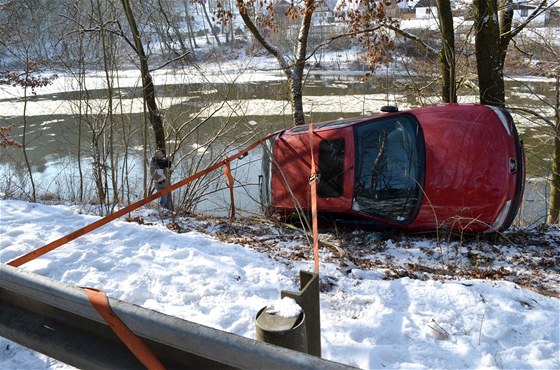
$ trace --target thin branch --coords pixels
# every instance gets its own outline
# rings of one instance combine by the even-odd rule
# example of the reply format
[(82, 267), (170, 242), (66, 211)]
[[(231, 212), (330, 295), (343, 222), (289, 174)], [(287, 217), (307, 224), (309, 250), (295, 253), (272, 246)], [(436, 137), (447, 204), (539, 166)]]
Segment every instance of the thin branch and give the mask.
[(313, 56), (320, 50), (326, 46), (339, 39), (345, 38), (349, 38), (353, 37), (370, 32), (374, 32), (384, 27), (379, 25), (376, 27), (359, 31), (343, 33), (329, 38), (325, 41), (320, 43), (315, 47), (311, 51), (307, 59), (309, 59)]
[(245, 7), (242, 0), (237, 0), (237, 6), (241, 17), (244, 23), (255, 38), (266, 50), (276, 58), (281, 68), (285, 71), (290, 71), (290, 66), (286, 59), (278, 48), (266, 40), (265, 38), (250, 18)]
[(515, 107), (508, 107), (508, 110), (512, 112), (520, 113), (529, 114), (541, 120), (547, 125), (553, 129), (557, 128), (554, 122), (548, 118), (538, 113), (533, 110), (527, 108)]
[(122, 37), (125, 41), (133, 50), (139, 57), (140, 55), (140, 50), (136, 47), (135, 43), (130, 40), (126, 35), (122, 27), (121, 23), (117, 21), (117, 24), (120, 32), (113, 31), (109, 30), (109, 31), (114, 33)]
[(417, 36), (392, 25), (388, 24), (384, 24), (383, 27), (387, 28), (408, 39), (413, 41), (417, 44), (422, 47), (426, 50), (434, 54), (438, 55), (439, 51), (428, 44)]
[(527, 18), (526, 20), (513, 29), (501, 35), (501, 38), (510, 40), (522, 31), (530, 22), (543, 13), (547, 10), (553, 7), (560, 0), (556, 0), (550, 4), (548, 4), (548, 0), (541, 0), (538, 6), (534, 10)]
[(189, 52), (186, 52), (180, 55), (175, 58), (171, 59), (167, 61), (163, 64), (159, 66), (152, 69), (149, 69), (148, 72), (150, 73), (157, 70), (161, 69), (174, 62), (178, 60), (182, 59), (188, 55), (192, 53)]

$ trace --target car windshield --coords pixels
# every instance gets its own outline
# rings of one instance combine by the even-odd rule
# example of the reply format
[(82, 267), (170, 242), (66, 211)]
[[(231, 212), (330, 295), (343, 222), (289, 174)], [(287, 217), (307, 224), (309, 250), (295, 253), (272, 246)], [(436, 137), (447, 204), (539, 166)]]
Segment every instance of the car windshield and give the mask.
[(421, 196), (420, 190), (423, 183), (423, 164), (424, 152), (423, 140), (419, 125), (415, 117), (409, 114), (404, 114), (384, 118), (356, 125), (354, 129), (356, 156), (353, 206), (353, 210), (366, 214), (379, 217), (400, 223), (408, 223), (412, 221), (416, 214)]

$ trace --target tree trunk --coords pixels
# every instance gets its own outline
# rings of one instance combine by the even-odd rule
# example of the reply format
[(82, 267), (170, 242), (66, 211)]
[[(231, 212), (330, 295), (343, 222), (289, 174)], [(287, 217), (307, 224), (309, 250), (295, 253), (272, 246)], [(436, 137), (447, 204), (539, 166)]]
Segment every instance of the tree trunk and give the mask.
[(498, 21), (498, 9), (497, 0), (474, 0), (475, 26), (476, 31), (475, 40), (475, 48), (479, 86), (480, 103), (501, 107), (505, 107), (505, 90), (503, 74), (502, 53), (500, 38), (500, 29)]
[(297, 77), (289, 77), (288, 80), (290, 91), (290, 100), (292, 111), (292, 116), (294, 125), (301, 125), (305, 124), (305, 119), (303, 105), (303, 87), (302, 78)]
[(78, 199), (80, 203), (84, 201), (84, 171), (82, 167), (82, 127), (84, 118), (82, 117), (83, 113), (83, 104), (88, 100), (85, 88), (86, 79), (85, 58), (83, 39), (80, 34), (79, 39), (79, 51), (78, 82), (79, 86), (78, 115), (77, 126), (78, 124), (78, 135), (76, 144), (77, 148), (77, 164), (79, 176), (79, 190)]
[[(27, 106), (28, 100), (27, 91), (28, 87), (23, 87), (24, 94), (23, 101), (24, 99), (23, 112), (23, 123), (22, 146), (24, 159), (28, 173), (30, 181), (31, 187), (31, 201), (36, 203), (36, 187), (33, 174), (32, 167), (29, 160), (27, 153), (27, 131), (28, 127), (27, 116)], [(29, 59), (27, 59), (26, 63), (26, 79), (29, 75), (29, 70), (27, 69), (29, 64)]]
[[(108, 156), (109, 166), (104, 168), (106, 190), (107, 194), (107, 206), (114, 205), (119, 202), (117, 170), (117, 161), (115, 158), (116, 154), (114, 148), (114, 106), (113, 102), (114, 94), (114, 78), (112, 68), (113, 70), (113, 51), (111, 47), (105, 39), (105, 35), (102, 36), (104, 46), (103, 53), (105, 76), (107, 87), (107, 102), (108, 106), (107, 111), (108, 133), (107, 142), (104, 149), (104, 153)], [(113, 190), (113, 199), (111, 202), (110, 194), (108, 174), (110, 173), (111, 187)]]
[(295, 60), (294, 73), (295, 80), (293, 92), (293, 117), (295, 125), (301, 125), (305, 124), (305, 121), (303, 105), (303, 91), (304, 69), (307, 58), (307, 48), (313, 13), (315, 9), (315, 0), (305, 0), (305, 7), (301, 23), (297, 42)]
[(203, 1), (200, 3), (203, 10), (204, 15), (207, 22), (209, 26), (211, 33), (214, 37), (216, 41), (218, 46), (221, 46), (221, 43), (218, 35), (209, 17), (208, 12), (206, 8), (207, 2), (205, 1)]
[(500, 31), (500, 35), (505, 35), (500, 37), (500, 54), (502, 67), (505, 63), (505, 59), (507, 54), (508, 47), (511, 40), (511, 34), (513, 23), (513, 11), (512, 0), (501, 0), (500, 3), (499, 19)]
[(142, 80), (144, 101), (148, 109), (149, 119), (155, 135), (156, 150), (161, 150), (165, 155), (166, 151), (165, 133), (164, 129), (162, 116), (157, 104), (154, 84), (148, 66), (147, 59), (138, 30), (135, 18), (129, 3), (129, 0), (122, 0), (122, 4), (132, 33), (135, 47), (135, 51), (140, 60), (140, 69)]
[(456, 83), (455, 52), (455, 43), (453, 17), (451, 9), (450, 0), (437, 0), (438, 14), (441, 30), (441, 39), (442, 45), (440, 55), (443, 81), (442, 86), (442, 98), (445, 103), (453, 103), (457, 102)]
[(191, 16), (188, 8), (188, 4), (187, 0), (183, 0), (183, 4), (185, 12), (185, 21), (187, 25), (189, 46), (194, 59), (195, 59), (195, 48), (198, 48), (198, 45), (196, 43), (196, 36), (193, 30)]
[(548, 224), (556, 224), (560, 222), (560, 75), (556, 75), (556, 93), (555, 116), (556, 126), (554, 140), (554, 149), (552, 161), (551, 178), (551, 191), (549, 205)]

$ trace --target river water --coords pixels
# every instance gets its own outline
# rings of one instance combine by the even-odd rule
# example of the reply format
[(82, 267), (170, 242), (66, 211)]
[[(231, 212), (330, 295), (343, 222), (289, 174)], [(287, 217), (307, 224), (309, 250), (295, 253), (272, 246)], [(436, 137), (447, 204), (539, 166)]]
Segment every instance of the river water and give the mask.
[[(122, 72), (118, 79), (111, 80), (112, 99), (108, 98), (107, 80), (101, 75), (92, 74), (85, 79), (81, 93), (76, 81), (68, 77), (61, 77), (51, 85), (24, 99), (22, 89), (3, 86), (0, 95), (0, 125), (15, 124), (10, 137), (23, 143), (24, 126), (27, 157), (32, 168), (39, 198), (77, 199), (80, 183), (82, 199), (92, 200), (96, 197), (94, 182), (91, 175), (94, 152), (92, 144), (95, 136), (104, 165), (114, 167), (123, 199), (130, 201), (142, 197), (146, 185), (144, 179), (145, 157), (151, 154), (152, 134), (146, 124), (138, 77), (135, 71)], [(287, 98), (287, 88), (279, 73), (250, 71), (243, 74), (221, 73), (209, 76), (178, 75), (169, 71), (155, 76), (159, 105), (164, 113), (170, 144), (169, 153), (174, 152), (175, 173), (173, 182), (231, 154), (260, 137), (291, 125), (290, 108)], [(438, 102), (437, 91), (428, 92), (427, 97), (419, 98), (418, 87), (426, 85), (426, 79), (378, 76), (363, 80), (361, 75), (342, 75), (338, 73), (323, 72), (308, 76), (304, 93), (307, 119), (315, 122), (378, 112), (382, 105), (396, 105), (403, 109)], [(528, 172), (525, 199), (518, 224), (542, 223), (546, 210), (546, 180), (551, 151), (549, 131), (537, 122), (516, 116), (518, 128), (526, 146)], [(246, 214), (259, 212), (258, 179), (260, 171), (260, 147), (246, 157), (231, 163), (235, 180), (235, 204), (237, 209)], [(197, 199), (196, 212), (226, 215), (229, 208), (229, 192), (225, 190), (223, 176), (220, 172), (209, 177), (187, 191), (178, 191), (175, 200)], [(7, 196), (30, 192), (22, 149), (7, 148), (0, 151), (0, 191)], [(547, 110), (546, 104), (535, 105), (535, 93), (544, 101), (552, 102), (554, 97), (554, 83), (544, 80), (508, 81), (508, 103), (537, 110)], [(463, 95), (460, 102), (476, 102), (476, 96)]]

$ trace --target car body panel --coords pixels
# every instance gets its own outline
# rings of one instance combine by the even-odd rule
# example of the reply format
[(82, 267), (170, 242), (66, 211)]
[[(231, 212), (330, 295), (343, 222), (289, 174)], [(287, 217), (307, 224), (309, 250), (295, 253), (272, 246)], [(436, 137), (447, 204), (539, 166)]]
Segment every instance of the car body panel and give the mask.
[[(274, 157), (277, 165), (272, 168), (272, 203), (277, 209), (309, 208), (308, 202), (310, 195), (309, 179), (311, 167), (311, 155), (309, 143), (309, 136), (307, 132), (285, 139), (282, 135), (277, 139), (274, 149)], [(324, 211), (334, 211), (351, 208), (352, 199), (353, 167), (353, 138), (351, 126), (346, 128), (322, 131), (314, 131), (313, 136), (314, 144), (322, 141), (339, 139), (344, 140), (345, 146), (344, 164), (343, 165), (347, 172), (344, 178), (343, 194), (336, 197), (317, 197), (318, 207)], [(319, 145), (314, 145), (314, 156), (319, 162)], [(295, 195), (296, 200), (292, 199)]]
[(460, 223), (456, 226), (461, 229), (472, 223), (471, 229), (481, 231), (496, 218), (506, 200), (512, 197), (516, 184), (516, 174), (509, 174), (509, 158), (517, 158), (515, 142), (497, 118), (493, 110), (478, 105), (468, 106), (455, 106), (450, 110), (448, 106), (427, 110), (421, 110), (415, 114), (422, 123), (426, 145), (426, 178), (424, 203), (420, 213), (415, 221), (416, 225), (435, 225)]

